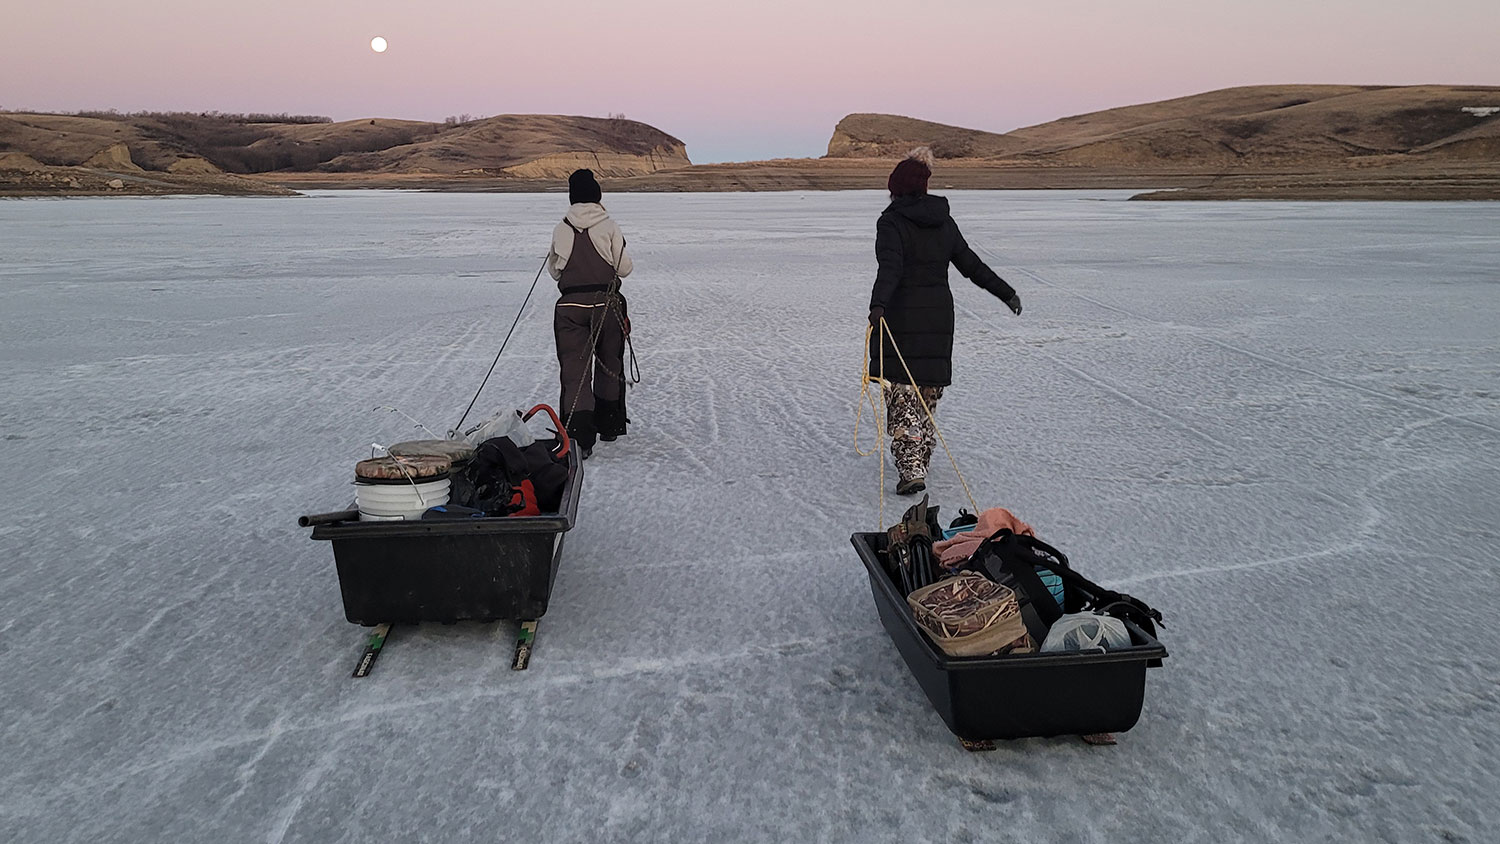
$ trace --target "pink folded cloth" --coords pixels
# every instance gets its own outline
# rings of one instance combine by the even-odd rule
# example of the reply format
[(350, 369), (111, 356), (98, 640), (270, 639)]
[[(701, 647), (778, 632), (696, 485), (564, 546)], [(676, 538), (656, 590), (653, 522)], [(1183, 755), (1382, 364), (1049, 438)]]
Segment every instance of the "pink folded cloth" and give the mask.
[(979, 514), (977, 525), (967, 532), (957, 535), (951, 539), (934, 543), (933, 550), (940, 558), (941, 566), (952, 567), (971, 556), (983, 540), (1002, 529), (1008, 528), (1014, 533), (1035, 537), (1031, 527), (1005, 508), (991, 508)]

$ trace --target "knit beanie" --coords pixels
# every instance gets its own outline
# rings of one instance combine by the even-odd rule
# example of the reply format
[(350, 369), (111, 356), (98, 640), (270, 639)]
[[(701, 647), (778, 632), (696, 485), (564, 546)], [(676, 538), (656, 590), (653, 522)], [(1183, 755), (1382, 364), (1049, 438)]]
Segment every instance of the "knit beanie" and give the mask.
[(912, 195), (922, 195), (927, 193), (928, 181), (931, 175), (931, 153), (925, 146), (912, 151), (908, 157), (899, 162), (890, 175), (888, 181), (888, 190), (893, 197)]
[(573, 172), (569, 177), (569, 200), (571, 204), (600, 202), (602, 198), (602, 190), (592, 171), (588, 169), (580, 169)]

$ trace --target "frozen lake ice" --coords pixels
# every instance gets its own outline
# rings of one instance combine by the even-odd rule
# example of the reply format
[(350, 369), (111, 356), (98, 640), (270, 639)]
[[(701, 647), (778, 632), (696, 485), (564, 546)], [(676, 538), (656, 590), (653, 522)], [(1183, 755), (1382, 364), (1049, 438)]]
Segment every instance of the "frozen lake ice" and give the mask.
[[(629, 239), (638, 270), (626, 283), (645, 381), (631, 393), (632, 433), (588, 462), (582, 506), (528, 672), (509, 671), (513, 624), (398, 627), (371, 678), (350, 680), (364, 632), (344, 620), (330, 546), (311, 542), (294, 517), (346, 505), (350, 468), (370, 447), (416, 434), (389, 404), (441, 431), (455, 423), (509, 327), (566, 201), (562, 196), (347, 192), (292, 199), (115, 199), (0, 202), (0, 462), (11, 474), (0, 499), (0, 840), (21, 842), (704, 841), (1492, 841), (1500, 819), (1492, 778), (1500, 749), (1500, 655), (1494, 647), (1500, 552), (1500, 204), (1125, 203), (1123, 193), (950, 193), (967, 240), (1022, 293), (1022, 318), (952, 273), (959, 308), (955, 382), (938, 414), (981, 506), (1009, 506), (1097, 581), (1138, 595), (1164, 611), (1170, 660), (1149, 674), (1143, 720), (1111, 749), (1062, 738), (1004, 743), (992, 754), (964, 753), (931, 708), (881, 627), (848, 534), (879, 522), (875, 461), (853, 456), (852, 434), (879, 193), (606, 196)], [(556, 400), (546, 281), (479, 404), (484, 408)], [(940, 451), (930, 486), (950, 517), (966, 502)]]

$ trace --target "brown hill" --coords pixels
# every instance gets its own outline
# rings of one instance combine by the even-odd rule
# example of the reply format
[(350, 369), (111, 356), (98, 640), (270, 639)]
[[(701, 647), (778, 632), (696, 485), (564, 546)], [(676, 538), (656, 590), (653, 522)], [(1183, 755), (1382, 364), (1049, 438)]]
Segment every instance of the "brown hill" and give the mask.
[(889, 158), (903, 156), (915, 146), (928, 145), (938, 158), (996, 158), (1020, 152), (1028, 146), (1025, 142), (1006, 135), (958, 127), (894, 115), (861, 113), (848, 115), (837, 124), (828, 146), (827, 158)]
[(1222, 171), (1319, 167), (1384, 156), (1494, 160), (1500, 145), (1500, 117), (1484, 117), (1464, 111), (1468, 107), (1500, 105), (1500, 88), (1451, 86), (1370, 87), (1340, 86), (1259, 86), (1230, 89), (1076, 116), (1003, 134), (983, 132), (893, 116), (857, 114), (840, 121), (829, 144), (829, 157), (890, 157), (927, 143), (939, 158), (977, 158), (1000, 162), (1104, 168), (1166, 168)]
[(83, 116), (21, 113), (0, 113), (0, 151), (12, 151), (24, 153), (44, 164), (52, 166), (79, 166), (118, 143), (125, 144), (134, 163), (144, 169), (165, 170), (179, 155), (168, 142), (151, 137), (138, 126), (120, 119), (105, 119)]
[(404, 128), (414, 135), (408, 142), (363, 149), (351, 142), (368, 121), (291, 128), (283, 136), (296, 143), (341, 145), (347, 149), (316, 169), (326, 172), (428, 173), (452, 174), (476, 171), (498, 174), (524, 167), (534, 178), (564, 177), (579, 166), (589, 166), (608, 176), (638, 175), (691, 164), (681, 141), (645, 124), (630, 120), (553, 115), (503, 115), (450, 127), (433, 124), (407, 124)]
[(323, 117), (278, 121), (275, 117), (177, 113), (56, 115), (0, 112), (0, 152), (18, 152), (50, 167), (84, 167), (123, 173), (168, 173), (181, 175), (335, 173), (477, 175), (557, 178), (580, 166), (593, 166), (606, 176), (632, 176), (690, 164), (682, 141), (645, 124), (621, 118), (599, 118), (546, 115), (505, 115), (458, 124), (379, 119), (365, 119), (334, 123)]
[(50, 196), (206, 194), (221, 195), (290, 196), (296, 193), (280, 186), (220, 172), (200, 159), (183, 159), (163, 173), (145, 171), (133, 165), (122, 143), (105, 149), (80, 166), (51, 166), (21, 152), (0, 152), (0, 196)]

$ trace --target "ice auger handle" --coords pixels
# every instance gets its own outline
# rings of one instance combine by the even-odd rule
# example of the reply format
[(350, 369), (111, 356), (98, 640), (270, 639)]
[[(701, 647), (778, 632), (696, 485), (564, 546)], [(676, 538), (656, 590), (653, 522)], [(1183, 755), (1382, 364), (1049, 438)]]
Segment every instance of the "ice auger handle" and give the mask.
[(522, 422), (528, 421), (541, 411), (546, 411), (554, 424), (555, 429), (561, 440), (562, 446), (555, 455), (559, 459), (565, 458), (571, 448), (571, 441), (565, 427), (561, 422), (556, 412), (551, 406), (544, 404), (538, 404), (523, 415)]

